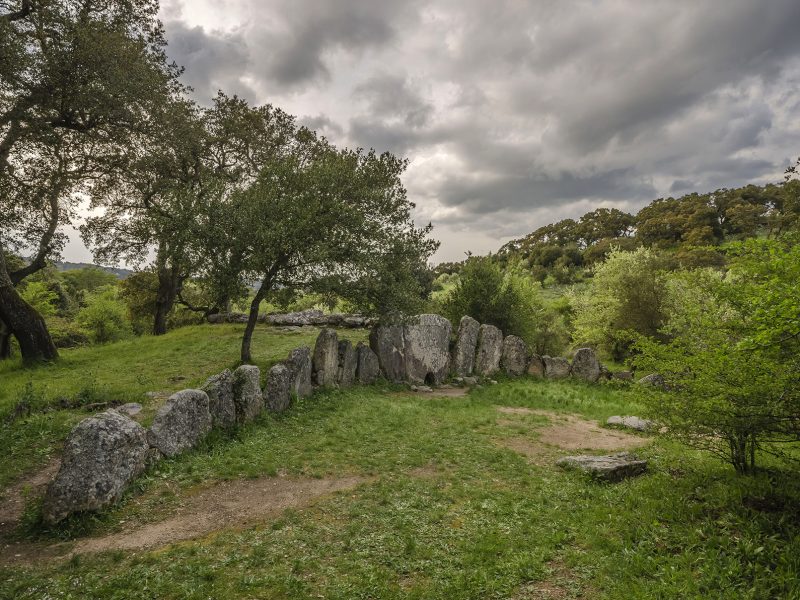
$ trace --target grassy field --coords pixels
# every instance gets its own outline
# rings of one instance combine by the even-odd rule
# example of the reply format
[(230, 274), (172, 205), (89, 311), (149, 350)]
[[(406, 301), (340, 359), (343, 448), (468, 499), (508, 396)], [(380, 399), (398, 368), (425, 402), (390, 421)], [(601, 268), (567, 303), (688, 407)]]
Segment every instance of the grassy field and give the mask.
[[(552, 464), (564, 451), (538, 442), (550, 420), (541, 413), (580, 415), (597, 422), (613, 414), (634, 414), (642, 411), (629, 391), (617, 387), (519, 380), (475, 390), (464, 398), (435, 398), (389, 386), (319, 393), (279, 416), (267, 415), (231, 436), (213, 435), (202, 448), (153, 467), (118, 506), (97, 516), (75, 518), (56, 529), (46, 530), (36, 523), (35, 501), (17, 535), (21, 541), (41, 544), (110, 535), (134, 523), (158, 523), (216, 484), (278, 476), (290, 480), (362, 477), (357, 487), (320, 497), (264, 520), (149, 551), (116, 550), (69, 559), (0, 568), (0, 598), (417, 598), (421, 599), (548, 598), (800, 598), (800, 482), (777, 469), (752, 478), (739, 477), (724, 464), (659, 438), (636, 452), (651, 461), (648, 475), (613, 485), (601, 484)], [(144, 338), (111, 347), (67, 352), (59, 365), (31, 371), (5, 367), (1, 405), (7, 411), (32, 377), (48, 397), (78, 394), (90, 372), (97, 388), (114, 399), (141, 401), (144, 391), (176, 389), (198, 384), (208, 374), (235, 365), (238, 327), (188, 328), (159, 339)], [(87, 414), (76, 409), (49, 412), (16, 422), (9, 430), (22, 429), (19, 457), (29, 457), (26, 468), (4, 464), (6, 478), (34, 467), (30, 443), (53, 452), (69, 423)], [(314, 336), (260, 330), (253, 343), (257, 361), (263, 367)], [(29, 431), (44, 416), (64, 422), (34, 438)], [(508, 441), (529, 440), (534, 454), (519, 453)]]

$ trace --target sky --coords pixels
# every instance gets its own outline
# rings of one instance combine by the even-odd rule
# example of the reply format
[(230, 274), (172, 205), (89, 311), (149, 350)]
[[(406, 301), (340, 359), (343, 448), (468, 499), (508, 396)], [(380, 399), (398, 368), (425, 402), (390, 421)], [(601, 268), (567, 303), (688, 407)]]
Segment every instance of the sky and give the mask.
[[(462, 259), (467, 251), (482, 255), (545, 224), (581, 215), (600, 206), (634, 212), (655, 198), (781, 180), (783, 171), (800, 153), (800, 3), (796, 0), (426, 0), (162, 0), (161, 15), (169, 42), (168, 56), (185, 67), (184, 79), (200, 104), (208, 104), (219, 88), (255, 103), (279, 106), (338, 145), (389, 151), (410, 160), (404, 179), (418, 226), (432, 222), (441, 245), (434, 262)], [(91, 256), (74, 234), (65, 253), (67, 260), (86, 260)]]

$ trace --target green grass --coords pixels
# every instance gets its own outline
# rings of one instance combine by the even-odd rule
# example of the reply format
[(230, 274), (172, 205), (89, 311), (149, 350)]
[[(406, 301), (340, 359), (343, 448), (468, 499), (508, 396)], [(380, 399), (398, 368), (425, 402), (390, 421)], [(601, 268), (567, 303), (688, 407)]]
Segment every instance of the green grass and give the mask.
[[(26, 398), (35, 410), (31, 417), (18, 420), (11, 427), (0, 427), (0, 446), (4, 451), (4, 458), (0, 463), (0, 487), (5, 485), (20, 474), (44, 463), (75, 423), (87, 414), (82, 410), (58, 410), (59, 406), (105, 402), (114, 403), (139, 402), (152, 411), (154, 403), (144, 395), (148, 392), (168, 393), (199, 386), (211, 375), (238, 365), (243, 325), (200, 325), (181, 328), (159, 337), (145, 336), (108, 345), (62, 350), (60, 361), (26, 369), (17, 361), (0, 362), (0, 422), (6, 420), (19, 400)], [(261, 367), (263, 376), (268, 366), (286, 357), (291, 349), (303, 345), (313, 346), (318, 329), (288, 333), (259, 325), (254, 333), (252, 349), (254, 363)], [(339, 336), (356, 341), (364, 339), (364, 331), (342, 330)]]
[[(247, 529), (230, 531), (151, 552), (115, 552), (82, 556), (68, 563), (0, 570), (0, 598), (405, 598), (444, 599), (525, 598), (524, 587), (557, 580), (566, 598), (732, 598), (753, 599), (800, 598), (800, 525), (798, 477), (775, 470), (759, 477), (743, 478), (718, 461), (661, 439), (639, 452), (651, 461), (648, 475), (613, 485), (600, 484), (547, 463), (536, 464), (497, 443), (502, 437), (524, 433), (534, 439), (543, 419), (522, 417), (513, 429), (503, 424), (497, 405), (577, 413), (599, 421), (612, 414), (631, 414), (642, 409), (627, 390), (615, 387), (521, 380), (480, 388), (465, 398), (445, 399), (399, 392), (391, 386), (319, 393), (280, 416), (267, 415), (232, 436), (215, 435), (200, 449), (160, 464), (145, 475), (120, 505), (96, 517), (79, 517), (52, 531), (31, 524), (21, 535), (54, 541), (80, 533), (102, 534), (130, 522), (156, 521), (175, 508), (186, 494), (219, 480), (284, 474), (313, 477), (351, 475), (371, 476), (368, 482)], [(266, 345), (294, 347), (299, 337), (261, 332), (259, 361), (268, 362), (273, 354)], [(415, 468), (435, 466), (424, 478), (415, 474)], [(206, 335), (199, 329), (180, 341)]]

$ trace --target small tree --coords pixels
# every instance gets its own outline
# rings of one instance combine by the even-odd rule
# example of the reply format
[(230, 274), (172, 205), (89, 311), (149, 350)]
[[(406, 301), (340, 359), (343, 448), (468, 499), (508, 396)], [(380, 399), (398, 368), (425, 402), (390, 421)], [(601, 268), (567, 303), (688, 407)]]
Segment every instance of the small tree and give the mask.
[(660, 372), (669, 391), (642, 387), (642, 393), (656, 416), (668, 426), (669, 433), (689, 444), (709, 451), (728, 460), (739, 473), (753, 473), (759, 452), (782, 456), (781, 444), (800, 441), (800, 361), (798, 357), (800, 329), (800, 248), (790, 240), (775, 242), (753, 240), (734, 248), (731, 273), (725, 278), (711, 271), (683, 272), (670, 278), (665, 306), (670, 319), (662, 331), (671, 340), (665, 344), (643, 336), (638, 342), (636, 364), (640, 369)]
[(417, 272), (439, 245), (428, 237), (431, 227), (416, 228), (411, 219), (411, 207), (399, 177), (408, 163), (389, 154), (335, 149), (302, 127), (282, 154), (266, 161), (256, 181), (224, 205), (231, 220), (228, 235), (216, 241), (229, 247), (219, 249), (220, 255), (236, 258), (228, 263), (238, 279), (228, 276), (225, 280), (240, 285), (242, 281), (258, 281), (242, 342), (241, 361), (251, 361), (250, 345), (261, 302), (279, 291), (294, 290), (335, 294), (375, 314), (407, 309), (420, 299), (422, 286)]
[(609, 255), (606, 260), (595, 268), (593, 276), (585, 290), (574, 295), (572, 299), (575, 311), (575, 341), (596, 346), (606, 351), (616, 360), (624, 359), (629, 353), (634, 335), (641, 335), (658, 338), (664, 321), (663, 302), (665, 291), (665, 260), (653, 250), (646, 248), (639, 248), (628, 253), (615, 248)]

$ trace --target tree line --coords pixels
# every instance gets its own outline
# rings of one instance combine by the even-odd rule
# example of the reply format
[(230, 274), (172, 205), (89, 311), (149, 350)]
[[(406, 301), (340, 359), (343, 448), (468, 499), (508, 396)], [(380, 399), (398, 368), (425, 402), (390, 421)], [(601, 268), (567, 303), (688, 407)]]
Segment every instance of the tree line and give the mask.
[[(157, 0), (21, 0), (0, 0), (0, 335), (5, 341), (0, 347), (7, 358), (13, 335), (25, 361), (52, 360), (59, 356), (43, 316), (20, 294), (20, 286), (61, 252), (66, 241), (63, 228), (77, 221), (79, 208), (88, 201), (93, 214), (79, 227), (98, 261), (147, 265), (157, 281), (152, 333), (164, 334), (170, 312), (177, 302), (206, 313), (222, 310), (254, 289), (241, 350), (242, 361), (250, 361), (250, 341), (261, 301), (311, 291), (346, 298), (364, 312), (382, 313), (412, 308), (424, 295), (424, 277), (419, 277), (438, 243), (430, 238), (431, 226), (417, 228), (411, 219), (412, 207), (400, 178), (408, 163), (388, 153), (338, 148), (273, 105), (254, 106), (221, 90), (208, 108), (195, 104), (181, 80), (181, 68), (167, 59)], [(202, 288), (203, 306), (183, 293), (189, 281)]]

